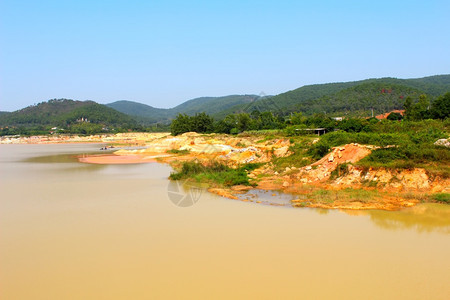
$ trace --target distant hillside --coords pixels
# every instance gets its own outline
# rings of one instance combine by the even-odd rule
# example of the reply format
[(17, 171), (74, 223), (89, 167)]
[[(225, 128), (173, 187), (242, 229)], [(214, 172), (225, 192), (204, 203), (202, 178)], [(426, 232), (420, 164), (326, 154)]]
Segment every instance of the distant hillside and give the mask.
[(222, 119), (228, 114), (244, 112), (250, 113), (256, 110), (260, 112), (269, 111), (281, 115), (287, 115), (293, 112), (302, 112), (306, 115), (311, 115), (317, 113), (324, 113), (335, 116), (368, 116), (372, 113), (379, 114), (403, 107), (404, 99), (409, 96), (416, 102), (420, 94), (427, 94), (431, 101), (438, 96), (450, 91), (450, 75), (438, 75), (428, 77), (412, 79), (382, 78), (348, 82), (309, 85), (274, 96), (261, 97), (254, 95), (233, 95), (221, 97), (203, 97), (190, 100), (170, 109), (157, 108), (137, 102), (122, 100), (105, 105), (101, 105), (92, 101), (78, 101), (67, 99), (54, 99), (10, 113), (6, 112), (0, 112), (0, 126), (23, 126), (44, 125), (67, 126), (76, 123), (81, 119), (87, 119), (92, 123), (110, 126), (133, 126), (138, 124), (147, 125), (158, 123), (166, 125), (179, 113), (193, 115), (197, 113), (204, 112), (218, 119)]
[(133, 117), (136, 120), (140, 123), (145, 124), (150, 124), (154, 123), (167, 121), (171, 118), (171, 114), (169, 109), (154, 108), (154, 107), (144, 104), (136, 102), (124, 100), (120, 100), (112, 103), (106, 104), (106, 106)]
[(5, 126), (28, 126), (43, 125), (66, 126), (80, 122), (80, 120), (87, 120), (91, 123), (100, 124), (111, 126), (116, 126), (131, 125), (137, 123), (134, 119), (127, 115), (105, 106), (92, 101), (78, 101), (67, 99), (54, 99), (44, 102), (7, 114), (0, 115), (0, 125)]
[(426, 94), (432, 97), (438, 96), (450, 91), (450, 75), (439, 75), (429, 77), (414, 79), (400, 79), (392, 78), (370, 79), (360, 81), (311, 85), (306, 86), (271, 97), (259, 100), (246, 105), (238, 105), (213, 116), (217, 117), (222, 117), (230, 113), (258, 111), (270, 111), (286, 115), (292, 112), (300, 111), (306, 114), (323, 113), (321, 112), (329, 113), (359, 115), (367, 112), (373, 108), (378, 112), (384, 112), (388, 110), (401, 108), (406, 96), (411, 96), (416, 100), (419, 94)]
[(450, 91), (450, 75), (438, 75), (432, 76), (422, 78), (414, 79), (398, 79), (403, 84), (411, 87), (416, 88), (428, 94), (433, 96), (437, 96), (442, 95)]
[(107, 106), (134, 117), (139, 122), (143, 124), (149, 124), (159, 122), (167, 123), (179, 113), (184, 113), (190, 115), (202, 112), (212, 115), (231, 108), (241, 104), (249, 103), (259, 96), (252, 95), (229, 95), (231, 96), (217, 97), (203, 97), (189, 100), (173, 108), (167, 109), (155, 108), (151, 106), (136, 102), (123, 100), (114, 102), (106, 105)]
[(251, 102), (259, 96), (253, 95), (229, 95), (231, 96), (217, 97), (205, 97), (193, 99), (185, 102), (177, 106), (172, 109), (175, 113), (185, 113), (189, 115), (192, 115), (196, 113), (203, 112), (210, 114), (214, 114), (238, 105)]
[(381, 81), (373, 81), (359, 84), (355, 86), (347, 88), (330, 95), (323, 96), (317, 99), (307, 100), (300, 103), (294, 107), (296, 111), (300, 111), (308, 115), (319, 113), (361, 116), (369, 116), (373, 108), (374, 114), (378, 114), (398, 109), (402, 109), (406, 97), (411, 97), (415, 100), (418, 100), (419, 96), (425, 92), (418, 89), (398, 84), (391, 84)]
[(300, 102), (312, 99), (316, 99), (328, 94), (332, 94), (338, 91), (358, 84), (358, 82), (348, 82), (346, 83), (333, 83), (312, 85), (304, 86), (294, 90), (274, 96), (261, 99), (257, 99), (251, 103), (235, 106), (214, 115), (217, 118), (222, 118), (229, 114), (239, 112), (245, 112), (249, 113), (255, 110), (262, 112), (265, 111), (271, 111), (274, 113), (279, 113), (286, 114), (291, 111), (295, 111), (295, 106)]
[(0, 116), (3, 115), (10, 113), (11, 112), (4, 111), (0, 111)]

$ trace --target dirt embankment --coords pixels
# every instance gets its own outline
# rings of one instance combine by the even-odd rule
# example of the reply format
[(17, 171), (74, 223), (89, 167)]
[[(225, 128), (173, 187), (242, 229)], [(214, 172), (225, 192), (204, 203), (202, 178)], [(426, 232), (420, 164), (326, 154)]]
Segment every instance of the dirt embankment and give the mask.
[(163, 162), (176, 163), (188, 160), (195, 160), (206, 163), (211, 160), (216, 160), (221, 161), (230, 166), (235, 166), (247, 163), (266, 163), (271, 161), (272, 157), (278, 157), (290, 154), (289, 149), (290, 144), (288, 139), (277, 139), (265, 141), (258, 137), (239, 138), (216, 134), (206, 135), (201, 135), (194, 133), (186, 133), (175, 137), (169, 136), (158, 138), (146, 143), (145, 149), (127, 150), (121, 150), (114, 152), (115, 155), (122, 156), (139, 155), (145, 157), (151, 157)]
[[(299, 168), (291, 166), (280, 172), (276, 172), (272, 160), (277, 157), (285, 157), (291, 155), (289, 148), (291, 145), (288, 139), (266, 139), (257, 136), (243, 137), (231, 137), (227, 135), (201, 135), (194, 133), (187, 133), (176, 137), (167, 135), (153, 136), (145, 142), (145, 149), (127, 150), (119, 150), (103, 162), (101, 157), (86, 158), (84, 162), (97, 163), (123, 163), (127, 161), (133, 163), (159, 161), (169, 163), (177, 167), (181, 162), (194, 160), (206, 163), (212, 160), (217, 160), (231, 166), (252, 162), (257, 163), (264, 163), (263, 166), (251, 172), (249, 176), (259, 189), (272, 190), (279, 190), (303, 196), (293, 202), (293, 206), (301, 206), (331, 208), (362, 209), (380, 209), (393, 210), (414, 205), (424, 199), (424, 194), (438, 192), (449, 192), (450, 179), (429, 176), (424, 169), (400, 170), (377, 169), (357, 167), (353, 165), (368, 155), (377, 147), (365, 145), (351, 144), (333, 148), (331, 152), (320, 160), (310, 165)], [(226, 197), (235, 199), (245, 188), (235, 189), (211, 188), (210, 191)], [(347, 164), (346, 168), (342, 170), (337, 166)]]
[[(327, 208), (354, 209), (373, 209), (396, 210), (401, 208), (413, 206), (419, 202), (427, 200), (426, 194), (441, 192), (450, 193), (450, 179), (437, 176), (430, 176), (424, 169), (420, 168), (401, 170), (395, 170), (383, 168), (365, 168), (352, 165), (368, 155), (378, 147), (355, 144), (349, 144), (335, 148), (327, 155), (313, 164), (300, 168), (288, 168), (279, 174), (270, 170), (270, 166), (254, 171), (253, 176), (263, 174), (270, 174), (258, 183), (258, 187), (264, 189), (280, 189), (290, 193), (301, 194), (306, 196), (293, 201), (294, 206), (301, 206)], [(347, 164), (343, 170), (337, 166)], [(327, 191), (321, 195), (318, 189)]]

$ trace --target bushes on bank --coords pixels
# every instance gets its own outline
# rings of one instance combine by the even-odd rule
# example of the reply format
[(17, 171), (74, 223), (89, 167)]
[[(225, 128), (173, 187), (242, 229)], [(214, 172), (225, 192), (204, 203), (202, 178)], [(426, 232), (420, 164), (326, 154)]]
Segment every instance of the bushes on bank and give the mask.
[(234, 169), (218, 161), (212, 161), (207, 164), (203, 164), (199, 162), (191, 161), (183, 162), (180, 170), (170, 174), (169, 178), (173, 180), (180, 180), (192, 178), (198, 181), (210, 181), (216, 184), (223, 186), (246, 185), (252, 185), (249, 181), (248, 173), (261, 165), (259, 164), (246, 164)]

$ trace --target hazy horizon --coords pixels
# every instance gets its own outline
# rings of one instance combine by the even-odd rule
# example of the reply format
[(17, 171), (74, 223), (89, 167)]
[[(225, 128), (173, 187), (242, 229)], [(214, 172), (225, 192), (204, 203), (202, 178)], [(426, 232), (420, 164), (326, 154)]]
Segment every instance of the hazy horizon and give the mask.
[[(9, 111), (10, 112), (22, 109), (27, 107), (33, 105), (53, 99), (66, 99), (80, 101), (94, 101), (101, 104), (110, 104), (115, 102), (124, 101), (129, 101), (144, 104), (151, 106), (155, 108), (166, 109), (170, 109), (189, 101), (194, 100), (201, 98), (217, 98), (235, 95), (239, 94), (230, 94), (226, 95), (210, 96), (211, 95), (197, 97), (183, 100), (179, 103), (174, 104), (173, 106), (167, 107), (160, 107), (149, 104), (144, 101), (142, 101), (131, 99), (120, 99), (109, 101), (105, 101), (101, 102), (94, 99), (73, 99), (65, 97), (57, 98), (51, 98), (36, 102), (19, 108), (15, 110)], [(251, 94), (250, 93), (240, 94), (238, 95), (251, 95), (260, 96), (262, 92), (266, 96), (276, 96), (277, 94), (272, 95), (268, 95), (262, 91), (258, 95), (257, 93)], [(426, 76), (420, 77), (417, 78), (422, 78), (432, 76), (450, 75), (450, 74), (437, 74), (433, 75)], [(338, 83), (338, 81), (333, 82), (319, 83), (318, 84), (334, 83)], [(380, 79), (378, 78), (367, 78), (359, 80), (372, 79)], [(396, 78), (399, 79), (415, 79), (413, 78)], [(379, 77), (382, 78), (388, 78), (392, 76), (390, 76)], [(0, 106), (0, 111), (6, 111), (1, 108)], [(300, 86), (293, 89), (296, 89), (304, 86)], [(290, 91), (290, 90), (286, 91), (280, 93), (282, 93)], [(315, 83), (310, 84), (315, 86)], [(359, 81), (358, 79), (354, 81)]]

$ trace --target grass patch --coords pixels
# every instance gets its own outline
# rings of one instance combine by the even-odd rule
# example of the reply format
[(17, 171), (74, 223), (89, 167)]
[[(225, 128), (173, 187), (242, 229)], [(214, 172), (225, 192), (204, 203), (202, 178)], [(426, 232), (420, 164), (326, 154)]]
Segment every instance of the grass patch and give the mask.
[(326, 141), (324, 140), (320, 140), (320, 141), (314, 144), (308, 149), (307, 154), (311, 156), (313, 160), (318, 160), (325, 156), (327, 154), (328, 154), (331, 148), (330, 144)]
[(311, 146), (312, 139), (307, 137), (292, 139), (291, 144), (293, 144), (289, 147), (289, 151), (293, 153), (289, 156), (285, 157), (274, 158), (272, 162), (273, 162), (274, 166), (274, 170), (280, 172), (284, 171), (287, 167), (291, 168), (293, 167), (300, 168), (310, 164), (315, 161), (311, 157), (311, 156), (308, 152)]
[(342, 163), (344, 164), (339, 164), (336, 168), (336, 169), (331, 172), (330, 176), (330, 180), (333, 180), (342, 176), (344, 176), (348, 174), (349, 172), (349, 163)]
[(431, 196), (432, 200), (436, 201), (441, 203), (450, 204), (450, 193), (437, 193), (432, 195)]
[(220, 162), (212, 161), (207, 164), (203, 164), (199, 162), (190, 161), (188, 162), (183, 162), (181, 169), (179, 171), (171, 173), (169, 177), (170, 179), (174, 180), (193, 179), (200, 182), (211, 182), (218, 185), (230, 187), (236, 185), (252, 185), (249, 180), (248, 173), (262, 165), (260, 164), (246, 164), (234, 169)]
[(240, 137), (259, 136), (263, 136), (266, 138), (268, 135), (269, 137), (268, 139), (277, 137), (281, 137), (284, 136), (284, 131), (279, 129), (263, 129), (261, 130), (251, 130), (245, 131), (239, 134)]
[(379, 196), (379, 191), (360, 189), (347, 188), (342, 190), (329, 190), (321, 189), (313, 191), (310, 195), (309, 193), (307, 198), (317, 203), (331, 204), (335, 201), (356, 202), (368, 203), (376, 200)]
[(166, 153), (174, 154), (185, 155), (190, 153), (190, 151), (186, 149), (182, 150), (176, 149), (169, 149), (171, 150), (167, 150)]
[(426, 203), (430, 201), (430, 196), (425, 193), (415, 192), (409, 192), (405, 193), (398, 193), (397, 192), (396, 197), (401, 198), (408, 200), (416, 200), (420, 202), (421, 203)]
[(358, 165), (366, 167), (382, 167), (390, 169), (404, 169), (423, 168), (435, 176), (440, 176), (444, 178), (450, 177), (450, 168), (448, 167), (450, 164), (450, 149), (439, 147), (433, 145), (423, 143), (421, 144), (412, 144), (404, 146), (373, 150), (370, 155), (358, 162)]
[(443, 177), (441, 178), (446, 179), (450, 178), (450, 167), (448, 166), (438, 164), (435, 164), (427, 166), (426, 170), (428, 175), (430, 178), (434, 178), (438, 176)]

